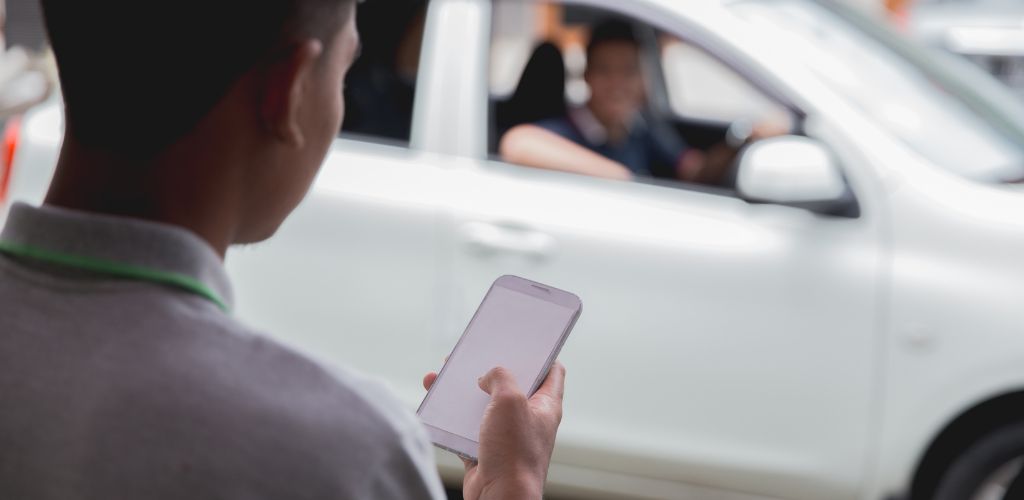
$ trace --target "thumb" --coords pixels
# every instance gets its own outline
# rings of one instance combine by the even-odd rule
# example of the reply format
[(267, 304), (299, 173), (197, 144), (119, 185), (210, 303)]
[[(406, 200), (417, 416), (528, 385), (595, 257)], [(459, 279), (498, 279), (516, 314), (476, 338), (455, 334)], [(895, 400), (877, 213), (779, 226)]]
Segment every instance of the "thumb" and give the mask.
[(507, 392), (515, 393), (520, 391), (511, 373), (506, 369), (502, 367), (497, 367), (492, 369), (486, 374), (478, 380), (479, 386), (482, 390), (493, 397), (499, 394)]

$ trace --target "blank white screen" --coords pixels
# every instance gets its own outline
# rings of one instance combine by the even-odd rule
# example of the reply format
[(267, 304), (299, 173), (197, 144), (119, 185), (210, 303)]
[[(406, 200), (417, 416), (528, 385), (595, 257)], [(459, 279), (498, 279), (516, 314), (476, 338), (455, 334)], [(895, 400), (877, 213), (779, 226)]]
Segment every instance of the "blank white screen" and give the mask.
[(442, 375), (436, 382), (427, 404), (420, 411), (421, 418), (425, 423), (479, 443), (480, 422), (490, 397), (478, 386), (478, 379), (494, 367), (502, 366), (511, 372), (522, 391), (527, 392), (545, 367), (546, 362), (572, 318), (573, 310), (502, 286), (495, 286), (480, 307), (458, 346), (451, 356)]

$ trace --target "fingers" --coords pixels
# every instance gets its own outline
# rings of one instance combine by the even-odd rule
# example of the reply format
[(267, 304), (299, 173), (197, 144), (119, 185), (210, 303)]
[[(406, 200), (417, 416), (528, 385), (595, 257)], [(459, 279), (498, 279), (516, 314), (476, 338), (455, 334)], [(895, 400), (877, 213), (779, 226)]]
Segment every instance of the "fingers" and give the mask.
[[(508, 370), (502, 367), (496, 367), (480, 378), (478, 382), (481, 389), (494, 398), (499, 394), (522, 395), (522, 392), (517, 385), (514, 378)], [(564, 383), (566, 375), (566, 369), (561, 362), (555, 361), (543, 383), (538, 389), (536, 394), (561, 402), (564, 396)], [(439, 375), (434, 372), (428, 372), (422, 380), (423, 387), (429, 391)]]
[[(425, 389), (429, 391), (431, 387), (436, 380), (438, 375), (436, 372), (428, 372), (424, 377), (422, 383)], [(443, 363), (447, 363), (449, 357), (445, 355)]]
[(428, 372), (424, 377), (422, 382), (425, 389), (429, 391), (430, 388), (436, 380), (438, 374), (434, 372)]
[(779, 136), (787, 134), (791, 131), (791, 127), (787, 124), (777, 121), (764, 121), (754, 125), (751, 136), (752, 139), (757, 140)]
[(479, 387), (494, 399), (498, 399), (504, 397), (517, 397), (525, 398), (511, 373), (506, 369), (502, 367), (496, 367), (479, 379)]
[(534, 395), (541, 395), (552, 398), (559, 402), (562, 401), (564, 394), (564, 383), (566, 375), (566, 369), (561, 362), (555, 361), (550, 370), (545, 380)]

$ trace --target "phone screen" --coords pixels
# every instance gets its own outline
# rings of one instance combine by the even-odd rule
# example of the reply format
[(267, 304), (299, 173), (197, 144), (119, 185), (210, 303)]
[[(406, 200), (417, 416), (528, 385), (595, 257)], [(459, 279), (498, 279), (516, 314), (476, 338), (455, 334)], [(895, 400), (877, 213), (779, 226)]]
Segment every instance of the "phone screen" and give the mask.
[(519, 291), (504, 287), (496, 283), (488, 293), (435, 383), (419, 412), (423, 423), (478, 443), (481, 420), (490, 398), (478, 385), (478, 379), (498, 365), (511, 372), (522, 391), (528, 392), (535, 389), (534, 385), (549, 366), (553, 353), (557, 350), (575, 319), (579, 310)]

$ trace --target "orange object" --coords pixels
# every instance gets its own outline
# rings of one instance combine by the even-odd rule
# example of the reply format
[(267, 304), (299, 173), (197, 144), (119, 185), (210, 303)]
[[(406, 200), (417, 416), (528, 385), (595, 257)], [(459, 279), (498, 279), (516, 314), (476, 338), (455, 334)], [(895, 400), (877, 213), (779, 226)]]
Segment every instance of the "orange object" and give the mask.
[(909, 26), (909, 20), (910, 10), (913, 0), (884, 0), (884, 4), (887, 12), (890, 18), (897, 27), (904, 29)]
[(21, 123), (20, 117), (15, 117), (10, 120), (5, 128), (0, 145), (0, 204), (6, 200), (9, 186), (13, 171), (13, 163), (20, 135)]

